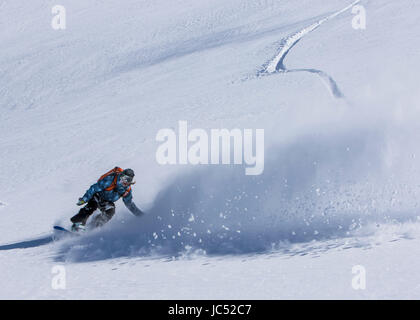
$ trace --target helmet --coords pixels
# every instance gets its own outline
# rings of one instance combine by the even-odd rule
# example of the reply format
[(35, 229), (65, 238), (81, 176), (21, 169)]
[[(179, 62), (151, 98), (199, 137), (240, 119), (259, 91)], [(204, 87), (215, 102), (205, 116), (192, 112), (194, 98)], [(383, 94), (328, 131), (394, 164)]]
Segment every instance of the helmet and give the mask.
[(128, 169), (123, 170), (120, 175), (120, 180), (122, 185), (124, 186), (128, 186), (135, 183), (134, 181), (134, 177), (135, 175), (133, 170), (128, 168)]
[(125, 175), (129, 176), (133, 178), (135, 175), (133, 170), (129, 168), (126, 169), (122, 171), (122, 174)]

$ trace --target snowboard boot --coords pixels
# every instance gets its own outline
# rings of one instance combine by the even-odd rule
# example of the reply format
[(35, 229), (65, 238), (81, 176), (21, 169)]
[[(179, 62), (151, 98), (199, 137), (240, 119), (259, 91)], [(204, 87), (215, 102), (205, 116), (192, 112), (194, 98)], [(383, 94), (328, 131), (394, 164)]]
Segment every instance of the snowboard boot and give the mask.
[(85, 225), (79, 222), (75, 223), (74, 222), (71, 228), (71, 231), (74, 232), (82, 232), (86, 231), (86, 229)]

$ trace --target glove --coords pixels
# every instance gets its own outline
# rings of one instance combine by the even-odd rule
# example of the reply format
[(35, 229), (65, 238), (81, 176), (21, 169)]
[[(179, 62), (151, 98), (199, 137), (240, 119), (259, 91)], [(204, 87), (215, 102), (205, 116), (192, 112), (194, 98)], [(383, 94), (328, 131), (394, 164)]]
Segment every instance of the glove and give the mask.
[(83, 205), (87, 202), (85, 201), (81, 198), (79, 198), (79, 202), (78, 200), (77, 204), (79, 206)]

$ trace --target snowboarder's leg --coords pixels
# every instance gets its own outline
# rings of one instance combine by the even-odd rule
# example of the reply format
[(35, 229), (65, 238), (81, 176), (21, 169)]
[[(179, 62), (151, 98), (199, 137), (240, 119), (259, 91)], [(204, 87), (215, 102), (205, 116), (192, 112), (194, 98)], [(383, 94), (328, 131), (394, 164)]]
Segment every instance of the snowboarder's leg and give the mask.
[(99, 205), (99, 209), (101, 210), (101, 214), (97, 215), (94, 219), (93, 223), (95, 227), (100, 227), (106, 223), (112, 218), (115, 213), (115, 204), (112, 202), (104, 201), (106, 202), (101, 202)]
[(93, 197), (87, 204), (86, 206), (80, 209), (79, 213), (74, 216), (69, 220), (74, 223), (79, 223), (83, 225), (85, 225), (89, 217), (98, 207), (98, 203), (96, 197)]

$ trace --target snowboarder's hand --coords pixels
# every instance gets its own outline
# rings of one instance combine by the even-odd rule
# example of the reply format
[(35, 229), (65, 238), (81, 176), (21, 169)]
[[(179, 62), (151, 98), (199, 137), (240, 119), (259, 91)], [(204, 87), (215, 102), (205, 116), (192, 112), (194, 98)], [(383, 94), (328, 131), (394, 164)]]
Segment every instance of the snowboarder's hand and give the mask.
[(86, 201), (85, 201), (81, 198), (79, 198), (79, 201), (77, 203), (78, 206), (80, 206), (86, 203)]

